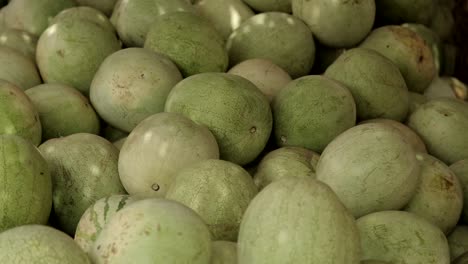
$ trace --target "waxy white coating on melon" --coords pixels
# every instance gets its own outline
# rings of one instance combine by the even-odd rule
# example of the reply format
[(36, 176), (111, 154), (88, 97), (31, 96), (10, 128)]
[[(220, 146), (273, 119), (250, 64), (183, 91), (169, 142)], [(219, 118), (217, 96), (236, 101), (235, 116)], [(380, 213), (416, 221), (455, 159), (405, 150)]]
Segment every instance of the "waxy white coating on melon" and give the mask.
[(455, 228), (450, 234), (447, 238), (448, 240), (450, 250), (451, 260), (455, 260), (457, 258), (461, 256), (466, 252), (468, 252), (468, 226), (464, 225), (459, 225), (455, 227)]
[(316, 174), (318, 179), (329, 185), (355, 217), (359, 217), (377, 211), (400, 209), (407, 204), (415, 192), (419, 182), (420, 166), (414, 149), (397, 129), (390, 125), (382, 123), (369, 123), (356, 126), (344, 132), (329, 144), (322, 154), (317, 166)]
[(19, 51), (9, 47), (5, 46), (0, 46), (0, 79), (10, 82), (15, 85), (22, 89), (23, 91), (30, 88), (35, 86), (41, 84), (41, 77), (39, 73), (33, 60), (28, 57)]
[(247, 264), (282, 264), (311, 263), (334, 264), (359, 264), (361, 259), (360, 244), (358, 232), (354, 218), (339, 200), (330, 188), (326, 185), (310, 178), (287, 178), (270, 184), (253, 199), (242, 220), (238, 242), (238, 263)]
[(464, 159), (453, 164), (449, 167), (455, 174), (459, 180), (463, 191), (463, 196), (464, 200), (463, 205), (462, 219), (464, 223), (468, 224), (468, 159)]
[(238, 264), (237, 257), (237, 243), (228, 241), (213, 241), (212, 244), (212, 256), (210, 264)]

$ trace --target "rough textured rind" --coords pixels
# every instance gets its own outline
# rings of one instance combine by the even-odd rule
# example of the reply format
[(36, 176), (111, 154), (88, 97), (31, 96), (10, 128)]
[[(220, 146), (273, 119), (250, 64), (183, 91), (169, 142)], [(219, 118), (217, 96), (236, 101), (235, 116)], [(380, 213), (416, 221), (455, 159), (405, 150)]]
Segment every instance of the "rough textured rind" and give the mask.
[(101, 118), (105, 120), (108, 124), (127, 132), (131, 131), (143, 120), (152, 115), (163, 111), (165, 102), (168, 95), (171, 90), (178, 82), (182, 80), (182, 76), (175, 64), (165, 55), (141, 48), (127, 48), (119, 51), (107, 57), (100, 66), (93, 79), (90, 89), (90, 100)]
[(346, 130), (354, 126), (356, 122), (356, 105), (351, 93), (346, 87), (335, 81), (326, 77), (316, 75), (312, 76), (305, 76), (291, 82), (278, 93), (273, 102), (272, 107), (274, 119), (274, 132), (276, 141), (279, 146), (297, 146), (307, 148), (320, 153), (334, 138)]
[(195, 14), (187, 12), (174, 12), (159, 16), (152, 24), (147, 36), (144, 47), (151, 50), (165, 54), (176, 64), (185, 77), (206, 72), (225, 72), (228, 66), (228, 54), (225, 48), (224, 39), (208, 21)]
[(83, 133), (79, 133), (58, 139), (51, 139), (42, 144), (39, 149), (48, 162), (52, 177), (54, 214), (61, 229), (72, 236), (82, 215), (86, 210), (90, 206), (99, 199), (114, 194), (124, 194), (125, 191), (120, 181), (117, 166), (118, 156), (119, 152), (110, 142), (96, 135)]
[(468, 224), (468, 159), (464, 159), (453, 164), (449, 167), (455, 174), (459, 180), (461, 184), (463, 192), (464, 201), (463, 204), (462, 221), (467, 224)]
[(460, 160), (468, 159), (468, 142), (465, 131), (468, 131), (468, 106), (465, 102), (454, 99), (444, 98), (437, 98), (429, 101), (421, 106), (414, 112), (410, 116), (408, 122), (408, 126), (418, 133), (425, 143), (429, 153), (447, 164), (452, 164)]
[(25, 225), (8, 230), (0, 234), (0, 263), (17, 264), (31, 263), (38, 264), (92, 264), (86, 255), (70, 237), (64, 233), (60, 231), (47, 226), (37, 225)]
[(36, 57), (37, 65), (43, 79), (46, 83), (60, 83), (69, 85), (79, 90), (86, 95), (88, 93), (91, 82), (99, 66), (107, 56), (120, 49), (120, 43), (114, 33), (96, 24), (86, 20), (63, 20), (48, 27), (39, 39), (37, 47)]
[(405, 27), (392, 25), (378, 28), (373, 30), (370, 34), (360, 45), (360, 47), (374, 50), (380, 53), (392, 61), (399, 69), (405, 79), (407, 87), (411, 91), (422, 93), (428, 87), (431, 82), (437, 75), (437, 71), (431, 49), (418, 34)]
[(272, 183), (264, 189), (253, 199), (246, 212), (241, 224), (238, 243), (238, 263), (249, 264), (285, 264), (308, 263), (337, 264), (359, 264), (361, 258), (359, 237), (354, 218), (344, 207), (337, 197), (328, 186), (310, 178), (289, 178)]
[(212, 254), (210, 232), (201, 218), (192, 210), (176, 202), (162, 199), (147, 199), (132, 203), (115, 214), (104, 228), (94, 244), (91, 259), (97, 264), (159, 263), (157, 262), (174, 263), (208, 264)]
[(187, 118), (179, 114), (173, 113), (160, 113), (152, 116), (141, 122), (130, 134), (125, 141), (120, 152), (119, 161), (119, 172), (122, 183), (129, 194), (138, 194), (147, 197), (163, 197), (166, 193), (175, 176), (180, 170), (207, 159), (219, 159), (219, 153), (218, 145), (214, 136), (206, 127), (199, 125)]
[(21, 89), (14, 85), (1, 79), (0, 82), (0, 134), (11, 134), (20, 136), (28, 140), (36, 146), (40, 144), (42, 135), (42, 129), (39, 115), (33, 104), (26, 94)]
[(396, 264), (450, 264), (450, 259), (449, 248), (446, 238), (440, 229), (418, 216), (411, 213), (400, 211), (382, 211), (367, 215), (357, 220), (357, 225), (360, 233), (363, 259), (381, 259)]
[(56, 138), (66, 136), (77, 133), (85, 133), (98, 134), (100, 126), (98, 117), (87, 98), (81, 94), (78, 90), (68, 86), (59, 84), (43, 84), (24, 91), (30, 99), (35, 107), (38, 111), (42, 127), (42, 137), (44, 141), (52, 138)]
[(451, 260), (455, 260), (457, 258), (461, 256), (466, 252), (468, 252), (468, 226), (462, 225), (460, 225), (455, 227), (451, 234), (447, 237), (449, 245), (450, 250)]
[(293, 16), (285, 13), (275, 12), (268, 12), (255, 15), (242, 23), (230, 36), (226, 45), (229, 53), (230, 64), (235, 65), (245, 60), (257, 58), (268, 59), (270, 60), (285, 70), (294, 78), (300, 77), (308, 74), (313, 65), (315, 54), (315, 46), (312, 33), (305, 23)]
[(230, 162), (219, 160), (205, 160), (178, 173), (169, 188), (166, 194), (166, 199), (174, 200), (183, 204), (197, 212), (205, 222), (210, 230), (214, 240), (224, 240), (235, 241), (237, 240), (240, 223), (246, 209), (250, 202), (257, 193), (257, 189), (249, 173), (239, 166)]
[(237, 259), (237, 243), (228, 241), (216, 241), (212, 242), (212, 256), (210, 264), (238, 264)]
[[(16, 226), (28, 224), (46, 224), (52, 207), (52, 185), (50, 173), (46, 161), (35, 147), (30, 143), (20, 137), (13, 135), (0, 135), (0, 225), (0, 233), (5, 230)], [(4, 250), (0, 245), (0, 260)], [(2, 263), (9, 263), (11, 262), (0, 261)]]
[(221, 159), (244, 165), (252, 161), (259, 155), (266, 145), (272, 129), (272, 116), (270, 107), (267, 99), (258, 88), (249, 81), (236, 75), (221, 73), (204, 73), (187, 78), (176, 85), (168, 96), (165, 107), (165, 112), (175, 112), (183, 114), (197, 123), (207, 126), (216, 138), (220, 151)]
[(89, 6), (97, 9), (109, 16), (111, 15), (117, 0), (97, 0), (99, 1), (93, 0), (75, 0), (79, 5), (84, 6)]
[(362, 120), (376, 118), (386, 118), (401, 121), (406, 118), (409, 106), (409, 100), (408, 89), (404, 79), (397, 67), (391, 61), (380, 54), (372, 50), (360, 48), (356, 48), (344, 52), (326, 71), (324, 75), (345, 85), (351, 92), (356, 102), (357, 110), (357, 116)]
[(42, 82), (39, 73), (33, 60), (28, 57), (20, 52), (12, 48), (4, 46), (0, 46), (0, 63), (1, 67), (0, 74), (0, 79), (10, 82), (14, 84), (23, 90), (25, 90), (37, 85), (38, 85)]
[(8, 28), (1, 31), (0, 36), (0, 45), (8, 47), (16, 50), (34, 61), (35, 61), (36, 45), (39, 38), (25, 31), (20, 30), (16, 29)]
[(106, 15), (100, 11), (94, 8), (86, 6), (81, 6), (77, 7), (74, 7), (63, 10), (52, 19), (50, 20), (49, 25), (65, 20), (86, 20), (96, 24), (104, 29), (108, 30), (111, 32), (115, 33), (115, 29)]
[(293, 14), (303, 20), (310, 28), (316, 37), (321, 43), (331, 47), (350, 47), (354, 46), (363, 40), (372, 29), (374, 22), (376, 10), (375, 0), (355, 0), (351, 1), (347, 0), (334, 1), (326, 0), (292, 0), (292, 10)]
[(330, 186), (348, 209), (352, 212), (355, 217), (359, 217), (377, 211), (401, 209), (412, 197), (419, 183), (420, 166), (414, 149), (397, 129), (390, 125), (379, 123), (369, 123), (356, 126), (343, 133), (330, 143), (322, 154), (317, 166), (316, 177)]
[(420, 183), (415, 193), (408, 204), (405, 206), (405, 210), (418, 215), (440, 228), (445, 234), (449, 234), (453, 229), (459, 220), (463, 206), (463, 194), (461, 185), (457, 177), (449, 168), (449, 167), (439, 160), (427, 154), (421, 154), (420, 158), (421, 166)]
[(276, 11), (288, 13), (291, 13), (292, 9), (291, 4), (291, 0), (244, 0), (244, 2), (248, 4), (250, 6), (257, 11), (262, 12)]
[(392, 24), (399, 24), (407, 22), (411, 22), (423, 24), (427, 25), (430, 21), (436, 8), (437, 1), (431, 0), (414, 0), (410, 1), (404, 0), (375, 0), (377, 8), (377, 17), (381, 20), (387, 23)]

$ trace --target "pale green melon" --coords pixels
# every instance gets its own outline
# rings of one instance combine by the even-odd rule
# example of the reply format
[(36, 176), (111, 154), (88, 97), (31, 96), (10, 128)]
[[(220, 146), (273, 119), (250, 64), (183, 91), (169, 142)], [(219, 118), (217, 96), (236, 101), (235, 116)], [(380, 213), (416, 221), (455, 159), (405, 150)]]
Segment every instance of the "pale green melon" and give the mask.
[(228, 66), (228, 54), (225, 48), (224, 40), (211, 23), (195, 14), (188, 12), (175, 12), (162, 15), (156, 18), (149, 31), (145, 42), (144, 47), (151, 50), (165, 54), (176, 64), (185, 77), (206, 72), (225, 72)]
[(468, 159), (464, 159), (453, 164), (449, 167), (455, 174), (459, 180), (463, 191), (463, 195), (464, 199), (463, 206), (462, 219), (464, 223), (468, 223)]
[(425, 143), (429, 153), (447, 164), (451, 164), (463, 159), (468, 159), (468, 142), (465, 131), (468, 131), (468, 104), (460, 100), (445, 98), (439, 98), (431, 100), (419, 107), (416, 111), (412, 113), (408, 120), (408, 126), (418, 133)]
[(216, 241), (212, 242), (212, 256), (210, 264), (238, 264), (237, 259), (237, 243), (228, 241)]
[(39, 73), (33, 60), (28, 57), (17, 50), (6, 46), (0, 46), (0, 63), (1, 67), (0, 74), (0, 79), (10, 82), (14, 84), (23, 90), (25, 90), (37, 85), (38, 85), (42, 82)]
[(310, 150), (299, 147), (284, 147), (272, 151), (263, 157), (258, 166), (254, 175), (254, 182), (260, 191), (270, 183), (289, 177), (309, 177), (316, 178), (315, 171), (320, 155)]
[(240, 76), (245, 78), (250, 81), (254, 84), (266, 95), (270, 102), (271, 102), (281, 89), (291, 82), (292, 80), (288, 73), (279, 66), (269, 60), (263, 59), (250, 59), (242, 62), (236, 65), (229, 70), (228, 73)]
[(244, 0), (245, 4), (246, 3), (250, 6), (257, 11), (261, 12), (276, 11), (288, 13), (291, 13), (292, 9), (291, 4), (291, 0)]
[(197, 212), (205, 222), (210, 230), (214, 240), (223, 240), (236, 241), (241, 220), (248, 205), (257, 193), (257, 189), (249, 173), (238, 165), (226, 161), (213, 159), (200, 162), (179, 172), (170, 186), (166, 194), (166, 199), (174, 200), (187, 206)]
[(249, 264), (319, 263), (328, 264), (360, 264), (361, 257), (359, 237), (354, 218), (343, 205), (338, 198), (328, 186), (310, 178), (287, 178), (270, 184), (255, 197), (250, 204), (242, 220), (238, 242), (238, 263)]
[(207, 126), (215, 137), (219, 146), (221, 159), (244, 165), (255, 159), (265, 147), (272, 129), (272, 116), (270, 107), (267, 99), (258, 88), (249, 81), (236, 75), (221, 73), (205, 73), (186, 78), (175, 86), (169, 95), (165, 107), (165, 111), (180, 113), (200, 124)]
[(103, 132), (103, 137), (110, 141), (111, 142), (115, 142), (115, 141), (128, 136), (128, 133), (116, 128), (109, 125), (105, 126)]
[(192, 6), (185, 0), (140, 0), (134, 1), (122, 0), (118, 0), (111, 17), (111, 21), (118, 33), (120, 38), (127, 47), (141, 47), (144, 45), (146, 37), (152, 25), (160, 22), (154, 22), (158, 17), (167, 13), (176, 12), (193, 12), (194, 10)]
[(230, 36), (226, 45), (229, 52), (230, 65), (235, 65), (245, 60), (257, 58), (266, 59), (270, 60), (285, 70), (294, 78), (300, 77), (308, 74), (313, 65), (315, 54), (315, 46), (312, 33), (305, 23), (299, 19), (289, 14), (277, 12), (268, 12), (255, 15), (242, 23)]
[(36, 54), (36, 61), (42, 77), (46, 83), (62, 83), (73, 87), (85, 94), (89, 93), (89, 88), (94, 75), (98, 69), (99, 66), (107, 56), (120, 49), (120, 43), (114, 33), (88, 20), (72, 20), (63, 20), (50, 26), (41, 36), (38, 42)]
[(325, 76), (340, 82), (347, 86), (352, 94), (356, 102), (357, 110), (357, 116), (362, 120), (376, 118), (386, 118), (401, 121), (406, 118), (409, 106), (409, 98), (408, 89), (404, 79), (397, 67), (391, 61), (380, 54), (372, 50), (360, 48), (355, 48), (345, 52), (325, 71)]
[(98, 134), (100, 126), (98, 117), (87, 98), (81, 94), (78, 90), (68, 86), (60, 84), (43, 84), (24, 91), (28, 96), (39, 113), (40, 121), (42, 125), (42, 138), (46, 140), (54, 138), (66, 136), (77, 133), (85, 133)]
[(406, 139), (396, 127), (383, 123), (367, 123), (351, 128), (340, 135), (328, 145), (322, 154), (317, 166), (316, 174), (318, 179), (330, 186), (348, 209), (352, 212), (355, 217), (359, 217), (374, 212), (386, 210), (395, 210), (400, 209), (407, 204), (415, 192), (419, 183), (420, 165), (416, 157), (416, 152)]
[(93, 245), (103, 228), (115, 213), (119, 211), (129, 204), (130, 204), (138, 200), (137, 197), (125, 195), (113, 195), (98, 200), (86, 210), (79, 220), (74, 237), (75, 242), (82, 248), (84, 252), (90, 255), (92, 250)]
[(20, 136), (28, 140), (33, 144), (37, 146), (41, 143), (42, 129), (39, 115), (33, 104), (26, 94), (21, 89), (14, 85), (1, 79), (0, 82), (0, 134), (11, 134)]
[(360, 234), (363, 259), (379, 259), (397, 264), (450, 264), (450, 259), (449, 248), (446, 237), (440, 229), (418, 216), (414, 214), (402, 211), (382, 211), (367, 215), (357, 220), (357, 224)]
[(432, 54), (431, 48), (419, 35), (408, 28), (400, 26), (391, 25), (381, 27), (373, 30), (370, 34), (360, 45), (360, 47), (374, 50), (380, 53), (392, 61), (400, 70), (406, 82), (407, 87), (411, 91), (422, 93), (426, 89), (437, 74), (434, 58)]
[(210, 262), (212, 253), (210, 232), (201, 218), (192, 210), (176, 202), (162, 199), (148, 199), (134, 202), (116, 213), (102, 230), (93, 246), (91, 259), (96, 264), (112, 263), (117, 264), (140, 263), (177, 263), (206, 264)]
[(450, 249), (451, 260), (455, 260), (457, 258), (461, 256), (465, 253), (468, 252), (468, 226), (463, 225), (459, 225), (455, 227), (455, 229), (447, 237)]
[(49, 25), (65, 20), (86, 20), (96, 24), (104, 29), (108, 30), (111, 32), (115, 33), (115, 29), (111, 23), (106, 15), (100, 11), (94, 8), (85, 6), (80, 6), (78, 7), (74, 7), (66, 9), (62, 11), (58, 14), (51, 20), (50, 19)]
[[(20, 137), (13, 135), (0, 135), (0, 145), (1, 149), (0, 154), (0, 210), (1, 214), (0, 221), (0, 233), (5, 230), (13, 227), (28, 224), (46, 224), (52, 207), (52, 186), (50, 173), (46, 161), (35, 147), (29, 142)], [(5, 249), (0, 246), (0, 259), (2, 259), (2, 253)], [(8, 262), (0, 261), (0, 263), (10, 263)]]
[(0, 45), (8, 47), (16, 50), (34, 61), (35, 61), (36, 46), (38, 39), (37, 37), (25, 31), (20, 30), (16, 29), (8, 28), (1, 31), (0, 36)]
[(110, 142), (96, 135), (83, 133), (79, 133), (58, 139), (50, 139), (38, 147), (48, 162), (52, 177), (54, 214), (61, 229), (71, 235), (75, 233), (76, 227), (82, 215), (86, 210), (90, 206), (99, 199), (115, 194), (124, 194), (125, 191), (119, 179), (118, 169), (117, 165), (119, 152)]
[(421, 94), (414, 92), (409, 92), (409, 107), (408, 116), (409, 116), (414, 112), (415, 112), (418, 107), (422, 105), (428, 101), (428, 98), (425, 96)]
[(440, 228), (445, 234), (449, 234), (453, 229), (459, 220), (463, 206), (463, 194), (461, 185), (457, 177), (449, 168), (449, 167), (439, 160), (427, 154), (421, 154), (421, 168), (420, 181), (419, 186), (410, 201), (405, 207), (405, 211), (407, 211), (418, 215)]
[(102, 12), (108, 16), (110, 16), (111, 15), (117, 0), (75, 0), (79, 5), (84, 6), (89, 6), (101, 11)]
[(182, 80), (182, 76), (175, 64), (165, 55), (141, 48), (127, 48), (119, 51), (107, 57), (100, 66), (93, 79), (90, 89), (90, 100), (101, 118), (111, 125), (126, 132), (131, 132), (139, 122), (152, 115), (163, 111), (165, 102), (168, 95), (171, 90), (178, 82)]
[(375, 0), (347, 1), (313, 0), (315, 1), (305, 0), (292, 0), (292, 10), (293, 14), (306, 22), (314, 34), (318, 41), (327, 46), (334, 47), (353, 47), (364, 39), (372, 29), (374, 22), (376, 10)]
[(297, 146), (307, 148), (320, 153), (334, 138), (346, 130), (354, 126), (356, 122), (356, 105), (351, 93), (346, 87), (335, 81), (323, 76), (314, 75), (302, 77), (291, 82), (278, 93), (274, 100), (272, 105), (274, 120), (274, 132), (277, 144), (281, 146)]
[(150, 116), (140, 123), (130, 134), (125, 141), (121, 149), (118, 163), (120, 178), (125, 188), (129, 194), (138, 194), (147, 197), (155, 196), (160, 197), (164, 196), (177, 173), (181, 170), (203, 160), (219, 158), (219, 152), (218, 145), (214, 136), (206, 127), (199, 125), (187, 118), (179, 114), (173, 113), (161, 113)]
[(418, 23), (427, 25), (430, 21), (435, 10), (437, 5), (437, 1), (431, 0), (415, 0), (411, 1), (405, 0), (375, 0), (377, 8), (377, 17), (381, 20), (389, 24), (399, 24), (403, 23), (408, 22)]
[(73, 240), (71, 237), (60, 231), (47, 226), (39, 225), (24, 225), (6, 231), (0, 234), (0, 263), (11, 264), (23, 264), (25, 263), (34, 264), (92, 264), (87, 256)]

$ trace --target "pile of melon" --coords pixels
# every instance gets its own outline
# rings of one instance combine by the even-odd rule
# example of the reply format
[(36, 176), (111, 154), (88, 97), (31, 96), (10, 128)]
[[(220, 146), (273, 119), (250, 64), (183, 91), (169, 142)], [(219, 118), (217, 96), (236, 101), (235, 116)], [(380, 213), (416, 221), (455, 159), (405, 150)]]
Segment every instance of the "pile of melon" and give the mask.
[(455, 1), (445, 0), (123, 0), (3, 0), (0, 11), (0, 264), (153, 264), (468, 264), (468, 87), (453, 76), (457, 50), (453, 38)]

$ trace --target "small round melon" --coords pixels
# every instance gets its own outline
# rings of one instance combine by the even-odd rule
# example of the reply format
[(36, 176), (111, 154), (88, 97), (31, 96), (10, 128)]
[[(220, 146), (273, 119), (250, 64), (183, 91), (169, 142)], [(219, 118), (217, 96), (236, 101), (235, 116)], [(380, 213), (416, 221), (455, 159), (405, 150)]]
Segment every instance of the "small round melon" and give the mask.
[(414, 112), (415, 112), (417, 108), (425, 103), (429, 100), (427, 97), (422, 94), (421, 94), (414, 92), (409, 92), (409, 107), (408, 116), (409, 116)]
[(98, 200), (83, 213), (77, 226), (74, 238), (75, 242), (82, 248), (84, 252), (90, 255), (92, 250), (93, 245), (103, 228), (115, 213), (119, 211), (128, 205), (138, 200), (138, 198), (134, 196), (122, 195), (113, 195)]
[(376, 118), (386, 118), (401, 121), (406, 118), (409, 106), (409, 100), (408, 89), (404, 79), (397, 67), (391, 61), (380, 54), (372, 50), (360, 48), (356, 48), (347, 51), (340, 56), (325, 72), (325, 76), (340, 82), (347, 86), (351, 92), (356, 102), (357, 108), (357, 116), (362, 120)]
[(262, 158), (258, 166), (254, 175), (254, 182), (260, 191), (262, 189), (271, 183), (288, 177), (309, 177), (316, 178), (315, 171), (320, 155), (310, 150), (299, 147), (283, 147), (270, 152)]
[(87, 256), (73, 240), (69, 236), (62, 232), (47, 226), (39, 225), (24, 225), (6, 231), (0, 234), (0, 263), (11, 264), (34, 263), (40, 264), (44, 263), (51, 264), (92, 264)]
[(39, 73), (33, 60), (28, 57), (17, 50), (6, 46), (0, 46), (0, 63), (1, 67), (0, 74), (0, 79), (10, 82), (14, 84), (23, 90), (25, 90), (40, 84), (42, 82)]
[(51, 139), (42, 144), (39, 149), (47, 160), (51, 171), (53, 188), (53, 203), (54, 215), (57, 219), (61, 229), (71, 235), (75, 233), (76, 226), (84, 212), (95, 202), (99, 199), (115, 194), (125, 194), (125, 191), (119, 179), (118, 169), (117, 165), (119, 152), (110, 142), (96, 135), (83, 133), (79, 133), (58, 139)]
[(155, 198), (133, 202), (115, 214), (104, 227), (93, 246), (91, 259), (96, 264), (112, 263), (117, 264), (140, 263), (178, 263), (205, 264), (210, 263), (212, 253), (210, 232), (201, 218), (192, 210), (174, 201)]
[(0, 45), (8, 47), (16, 50), (32, 60), (35, 61), (36, 46), (38, 39), (37, 37), (25, 31), (19, 30), (17, 29), (7, 28), (0, 33)]
[(171, 90), (178, 82), (182, 80), (182, 75), (172, 61), (164, 55), (141, 48), (127, 48), (119, 51), (107, 57), (100, 66), (93, 79), (90, 89), (90, 100), (101, 118), (111, 125), (126, 132), (132, 131), (136, 125), (146, 118), (152, 115), (163, 111), (165, 102), (168, 95)]
[(60, 84), (43, 84), (24, 91), (28, 96), (39, 113), (40, 121), (42, 125), (42, 138), (45, 140), (66, 136), (77, 133), (87, 133), (98, 134), (100, 126), (99, 120), (97, 115), (86, 97), (81, 94), (78, 90), (68, 86)]
[(463, 222), (468, 224), (468, 159), (464, 159), (453, 164), (449, 167), (455, 174), (459, 180), (462, 187), (464, 200), (463, 204), (463, 208), (462, 217)]
[(98, 10), (94, 8), (86, 6), (80, 6), (78, 7), (74, 7), (66, 9), (62, 11), (53, 18), (49, 23), (49, 25), (65, 20), (86, 20), (96, 24), (105, 29), (111, 32), (115, 33), (115, 30), (109, 19), (105, 14)]
[(348, 209), (352, 212), (355, 217), (359, 217), (374, 212), (386, 210), (395, 210), (400, 209), (407, 204), (415, 192), (419, 182), (420, 166), (414, 149), (398, 129), (390, 125), (382, 123), (367, 123), (352, 128), (343, 133), (330, 143), (322, 154), (317, 166), (316, 174), (318, 179), (330, 186)]
[(437, 5), (437, 1), (431, 0), (415, 0), (411, 1), (405, 0), (376, 0), (377, 12), (377, 17), (384, 22), (388, 24), (399, 24), (409, 22), (424, 24), (428, 24), (432, 17)]
[(466, 135), (466, 131), (468, 131), (468, 104), (460, 100), (445, 98), (437, 98), (429, 101), (421, 106), (414, 112), (410, 116), (408, 122), (408, 126), (418, 133), (425, 143), (429, 153), (447, 164), (452, 164), (460, 160), (468, 158), (468, 141)]
[(291, 4), (291, 0), (244, 0), (245, 4), (246, 3), (250, 6), (257, 11), (261, 12), (276, 11), (288, 13), (291, 13), (292, 9)]
[(292, 81), (292, 80), (288, 73), (279, 66), (269, 60), (265, 59), (250, 59), (242, 62), (236, 65), (229, 70), (228, 73), (240, 76), (245, 78), (250, 81), (254, 84), (266, 95), (270, 102), (272, 101), (279, 91)]
[(109, 16), (111, 15), (117, 0), (75, 0), (79, 5), (84, 6), (89, 6), (101, 11), (102, 12), (106, 15)]
[(281, 146), (297, 146), (307, 148), (320, 153), (334, 138), (346, 130), (354, 126), (356, 122), (356, 105), (351, 93), (346, 87), (335, 81), (322, 76), (315, 75), (302, 77), (291, 82), (278, 93), (274, 100), (272, 105), (274, 120), (274, 131), (277, 144)]
[[(46, 224), (52, 207), (52, 185), (50, 172), (46, 161), (35, 147), (31, 143), (20, 137), (13, 135), (0, 135), (0, 144), (1, 148), (0, 155), (0, 195), (1, 193), (0, 208), (1, 215), (0, 222), (0, 233), (5, 230), (13, 227), (28, 224)], [(0, 259), (2, 259), (2, 253), (5, 249), (0, 246)], [(8, 262), (0, 261), (0, 263), (10, 263)]]
[(380, 259), (391, 263), (424, 264), (432, 263), (443, 264), (450, 264), (450, 258), (449, 248), (446, 237), (441, 230), (424, 219), (414, 214), (401, 211), (382, 211), (367, 215), (357, 220), (357, 224), (360, 234), (363, 259)]
[(268, 12), (255, 15), (242, 23), (230, 36), (227, 43), (227, 48), (229, 52), (230, 64), (235, 65), (245, 60), (257, 58), (268, 59), (270, 60), (285, 70), (294, 78), (300, 77), (308, 74), (313, 65), (315, 54), (315, 46), (312, 33), (305, 23), (298, 18), (285, 13), (275, 12)]
[(166, 193), (175, 176), (180, 170), (207, 159), (215, 159), (219, 158), (219, 152), (218, 145), (214, 136), (206, 127), (197, 124), (182, 115), (174, 113), (160, 113), (151, 116), (140, 123), (130, 134), (125, 141), (120, 152), (119, 161), (119, 172), (122, 183), (129, 194), (138, 194), (145, 197), (163, 197)]
[(449, 236), (447, 237), (450, 249), (451, 260), (455, 260), (457, 258), (461, 256), (465, 253), (468, 252), (468, 226), (462, 225), (460, 225), (455, 227), (455, 229), (451, 232)]
[(228, 66), (228, 54), (225, 48), (224, 39), (208, 21), (190, 12), (175, 12), (166, 14), (160, 16), (153, 22), (144, 45), (145, 48), (167, 55), (179, 68), (185, 77), (206, 72), (225, 72)]
[(216, 241), (212, 242), (212, 253), (211, 264), (238, 264), (237, 259), (237, 243), (228, 241)]
[(360, 47), (374, 50), (380, 53), (392, 61), (399, 69), (405, 79), (407, 87), (411, 91), (422, 93), (429, 85), (436, 76), (437, 72), (433, 55), (430, 46), (419, 35), (408, 28), (400, 26), (390, 25), (392, 26), (384, 26), (373, 30), (370, 34), (360, 45)]
[(205, 222), (210, 230), (214, 240), (223, 240), (236, 241), (241, 220), (248, 205), (257, 193), (257, 189), (249, 173), (238, 165), (226, 161), (213, 159), (200, 162), (179, 172), (170, 186), (166, 194), (166, 199), (174, 200), (187, 206), (197, 212)]
[(419, 186), (410, 201), (405, 207), (405, 211), (407, 211), (418, 215), (440, 228), (445, 234), (449, 234), (458, 222), (463, 208), (463, 194), (461, 185), (457, 177), (449, 168), (449, 167), (439, 160), (427, 154), (421, 154), (421, 170)]
[(186, 78), (175, 86), (168, 97), (165, 107), (165, 112), (174, 112), (183, 114), (197, 123), (207, 126), (216, 138), (222, 159), (236, 163), (240, 165), (244, 165), (252, 161), (259, 155), (266, 145), (272, 129), (272, 115), (268, 100), (255, 85), (243, 78), (235, 75), (222, 73), (205, 73)]
[(373, 26), (375, 17), (376, 9), (375, 0), (345, 1), (315, 0), (292, 0), (292, 10), (293, 14), (306, 22), (314, 34), (318, 41), (327, 46), (334, 47), (353, 47), (364, 39), (371, 30)]
[(20, 136), (28, 140), (33, 144), (37, 146), (41, 143), (42, 129), (38, 112), (29, 98), (21, 89), (14, 85), (1, 79), (0, 81), (0, 134), (11, 134)]
[(62, 83), (73, 87), (81, 91), (82, 93), (87, 94), (92, 80), (99, 66), (107, 56), (120, 49), (120, 43), (114, 33), (88, 20), (72, 20), (63, 20), (52, 25), (43, 33), (39, 39), (37, 47), (36, 58), (37, 64), (43, 79), (46, 83)]
[(238, 263), (247, 264), (273, 264), (296, 263), (327, 263), (342, 264), (359, 263), (361, 258), (359, 237), (354, 218), (343, 205), (338, 198), (328, 186), (310, 178), (287, 178), (270, 184), (255, 197), (250, 204), (242, 220), (238, 242)]

